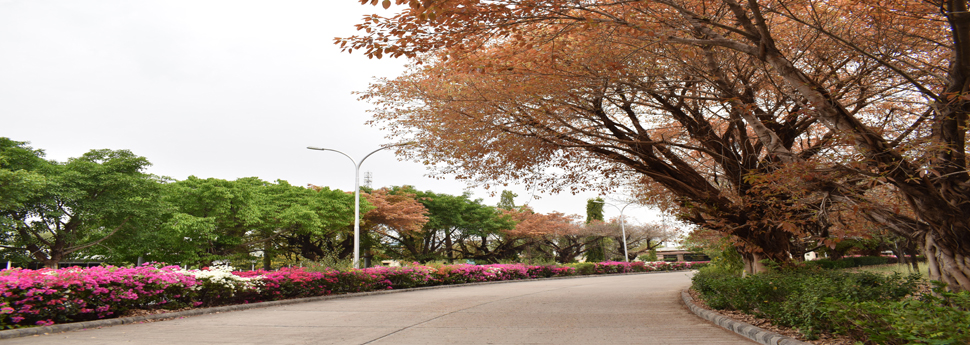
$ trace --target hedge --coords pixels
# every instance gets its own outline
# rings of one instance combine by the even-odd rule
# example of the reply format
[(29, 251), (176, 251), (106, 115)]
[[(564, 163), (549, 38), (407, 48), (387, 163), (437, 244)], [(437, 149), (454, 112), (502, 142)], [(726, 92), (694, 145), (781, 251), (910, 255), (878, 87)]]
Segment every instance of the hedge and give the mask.
[(416, 264), (402, 267), (379, 267), (341, 271), (329, 269), (313, 271), (302, 268), (286, 268), (275, 271), (235, 271), (230, 267), (212, 267), (199, 270), (187, 270), (174, 266), (148, 265), (136, 267), (105, 267), (49, 269), (11, 269), (0, 271), (0, 328), (5, 329), (117, 317), (132, 309), (174, 309), (190, 307), (225, 305), (368, 291), (478, 282), (541, 278), (577, 275), (678, 270), (691, 268), (692, 263), (601, 262), (551, 266), (513, 264), (473, 265), (469, 264), (426, 266)]

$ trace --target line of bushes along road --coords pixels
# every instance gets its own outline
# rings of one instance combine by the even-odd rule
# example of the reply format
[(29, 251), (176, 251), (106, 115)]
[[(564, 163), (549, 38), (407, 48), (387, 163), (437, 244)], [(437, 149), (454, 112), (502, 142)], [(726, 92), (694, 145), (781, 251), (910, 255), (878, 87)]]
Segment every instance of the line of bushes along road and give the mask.
[(49, 269), (11, 269), (0, 271), (0, 328), (5, 329), (102, 319), (122, 316), (131, 310), (177, 309), (237, 304), (358, 292), (454, 284), (581, 275), (679, 270), (690, 269), (698, 263), (678, 262), (601, 262), (557, 265), (496, 264), (492, 265), (412, 265), (401, 267), (378, 267), (362, 269), (338, 270), (323, 268), (286, 268), (274, 271), (236, 271), (229, 267), (212, 267), (196, 270), (188, 270), (175, 266), (147, 265), (132, 267), (104, 267)]

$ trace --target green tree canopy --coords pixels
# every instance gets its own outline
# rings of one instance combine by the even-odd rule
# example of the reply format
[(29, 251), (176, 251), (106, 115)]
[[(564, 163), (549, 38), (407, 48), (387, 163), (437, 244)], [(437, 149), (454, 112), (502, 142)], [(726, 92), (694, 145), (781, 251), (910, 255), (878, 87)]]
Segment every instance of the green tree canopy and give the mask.
[(508, 190), (503, 190), (500, 197), (500, 200), (497, 206), (498, 208), (506, 210), (511, 210), (515, 208), (514, 198), (518, 196), (518, 195)]
[[(282, 179), (272, 183), (253, 177), (243, 178), (232, 181), (214, 178), (202, 179), (191, 175), (186, 180), (165, 184), (165, 199), (174, 209), (164, 226), (165, 232), (171, 234), (165, 247), (169, 260), (205, 264), (214, 260), (254, 260), (261, 255), (266, 266), (275, 253), (282, 252), (317, 261), (324, 254), (336, 251), (346, 251), (347, 241), (352, 239), (346, 228), (353, 224), (353, 195), (324, 187), (306, 188), (292, 185)], [(371, 206), (362, 200), (362, 210), (369, 210)]]
[(42, 151), (29, 148), (26, 144), (3, 138), (0, 142), (0, 161), (4, 162), (0, 174), (4, 180), (0, 192), (3, 198), (0, 216), (2, 220), (5, 249), (34, 259), (49, 267), (56, 267), (60, 261), (114, 237), (124, 237), (140, 230), (143, 225), (151, 223), (158, 215), (159, 210), (157, 178), (142, 171), (151, 164), (146, 158), (135, 155), (127, 150), (94, 150), (62, 163), (44, 160)]

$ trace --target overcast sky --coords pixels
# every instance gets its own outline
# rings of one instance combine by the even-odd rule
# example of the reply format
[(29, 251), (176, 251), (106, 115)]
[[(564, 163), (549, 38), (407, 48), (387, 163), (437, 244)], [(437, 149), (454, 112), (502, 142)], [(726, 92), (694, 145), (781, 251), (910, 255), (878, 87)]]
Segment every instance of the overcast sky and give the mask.
[[(352, 92), (364, 90), (374, 77), (393, 77), (403, 72), (405, 59), (371, 60), (362, 55), (341, 53), (331, 40), (354, 34), (354, 26), (364, 14), (385, 12), (381, 7), (361, 6), (357, 0), (274, 1), (144, 0), (92, 1), (0, 0), (0, 135), (47, 151), (47, 158), (62, 161), (93, 149), (128, 149), (154, 163), (148, 172), (183, 180), (190, 175), (227, 179), (254, 176), (270, 181), (281, 179), (296, 185), (314, 184), (353, 191), (354, 177), (351, 161), (337, 153), (307, 150), (308, 145), (341, 150), (358, 159), (389, 141), (379, 129), (365, 125), (370, 104), (358, 101)], [(414, 185), (417, 189), (457, 195), (468, 190), (492, 206), (498, 201), (484, 189), (472, 189), (450, 176), (432, 179), (421, 164), (398, 160), (391, 151), (375, 153), (362, 165), (361, 182), (365, 171), (373, 173), (373, 186)], [(585, 202), (596, 193), (548, 195), (536, 192), (539, 200), (530, 200), (530, 188), (512, 185), (518, 206), (527, 203), (538, 211), (585, 215)], [(653, 211), (630, 206), (625, 213), (641, 222), (652, 220)], [(606, 217), (615, 217), (619, 211), (607, 206)]]

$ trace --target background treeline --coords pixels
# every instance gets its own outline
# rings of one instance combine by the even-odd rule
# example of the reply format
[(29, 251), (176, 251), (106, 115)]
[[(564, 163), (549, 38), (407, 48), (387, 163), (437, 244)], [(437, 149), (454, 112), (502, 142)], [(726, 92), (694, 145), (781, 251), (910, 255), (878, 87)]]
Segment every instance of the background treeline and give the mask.
[[(65, 162), (46, 160), (42, 150), (30, 147), (27, 143), (0, 137), (0, 259), (22, 265), (33, 261), (52, 268), (65, 261), (96, 261), (121, 264), (155, 261), (202, 267), (216, 261), (227, 261), (240, 266), (272, 268), (309, 261), (340, 265), (353, 255), (353, 193), (320, 186), (294, 186), (283, 180), (271, 182), (252, 177), (229, 180), (191, 176), (182, 181), (145, 173), (150, 161), (127, 150), (94, 150)], [(505, 192), (499, 206), (486, 205), (468, 194), (450, 195), (403, 186), (377, 189), (363, 188), (361, 204), (362, 256), (370, 262), (389, 259), (415, 262), (470, 260), (481, 263), (516, 261), (567, 263), (588, 257), (592, 260), (622, 260), (622, 245), (618, 222), (604, 223), (601, 216), (581, 224), (576, 216), (536, 213), (526, 207), (515, 207), (512, 193)], [(672, 231), (656, 225), (627, 225), (631, 257), (646, 253), (671, 237)], [(591, 203), (593, 209), (601, 209), (603, 204)]]

